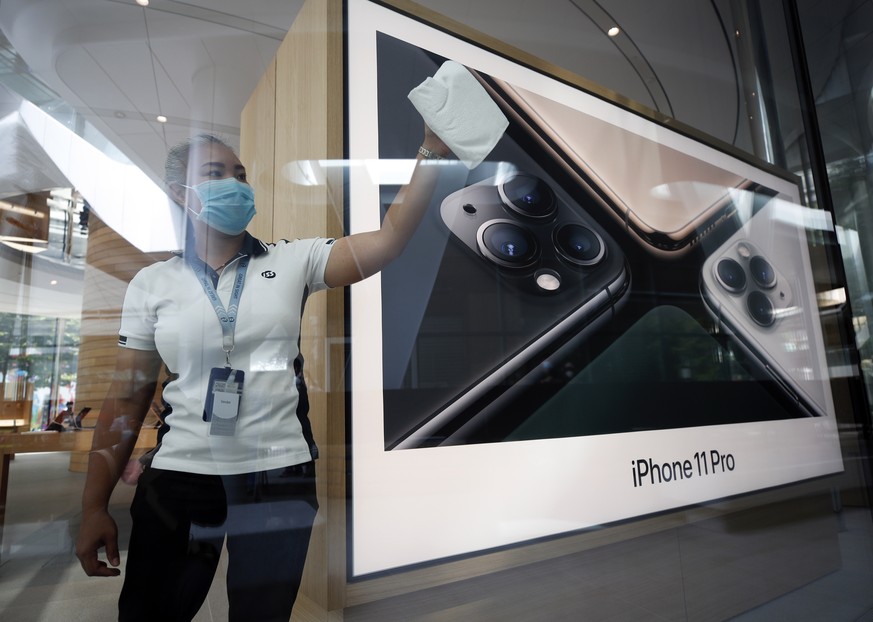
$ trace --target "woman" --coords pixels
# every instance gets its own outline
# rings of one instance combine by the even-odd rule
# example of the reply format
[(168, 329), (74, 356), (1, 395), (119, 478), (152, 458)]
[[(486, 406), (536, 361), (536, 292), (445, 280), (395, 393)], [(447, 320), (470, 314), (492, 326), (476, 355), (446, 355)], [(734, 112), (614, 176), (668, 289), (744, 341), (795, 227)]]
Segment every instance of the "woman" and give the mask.
[[(83, 498), (83, 519), (76, 548), (82, 567), (91, 577), (120, 575), (116, 524), (108, 512), (109, 497), (130, 455), (153, 395), (162, 361), (173, 374), (162, 395), (170, 410), (151, 464), (140, 477), (131, 511), (133, 522), (124, 584), (119, 602), (120, 620), (189, 620), (197, 613), (209, 589), (226, 534), (228, 553), (227, 582), (231, 620), (288, 620), (296, 597), (316, 508), (313, 461), (317, 453), (306, 417), (305, 387), (298, 387), (300, 319), (306, 296), (323, 288), (345, 286), (371, 276), (400, 254), (425, 212), (435, 184), (438, 167), (417, 166), (410, 182), (398, 195), (379, 230), (333, 240), (319, 239), (263, 244), (244, 231), (254, 212), (254, 198), (243, 165), (230, 147), (213, 136), (201, 135), (169, 151), (165, 174), (169, 195), (189, 213), (190, 234), (183, 254), (142, 270), (130, 283), (122, 312), (117, 373), (97, 423)], [(449, 149), (427, 128), (418, 159), (446, 157)], [(108, 563), (97, 556), (105, 546)]]

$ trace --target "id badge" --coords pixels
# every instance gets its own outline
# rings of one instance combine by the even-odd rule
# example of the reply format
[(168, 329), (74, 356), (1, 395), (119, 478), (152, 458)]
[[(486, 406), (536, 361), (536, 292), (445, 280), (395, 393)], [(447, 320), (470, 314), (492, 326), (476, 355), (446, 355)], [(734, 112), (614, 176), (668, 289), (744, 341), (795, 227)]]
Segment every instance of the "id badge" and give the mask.
[(203, 415), (203, 420), (210, 423), (209, 434), (215, 436), (233, 436), (238, 418), (244, 382), (244, 372), (227, 367), (213, 368), (210, 373), (206, 399)]

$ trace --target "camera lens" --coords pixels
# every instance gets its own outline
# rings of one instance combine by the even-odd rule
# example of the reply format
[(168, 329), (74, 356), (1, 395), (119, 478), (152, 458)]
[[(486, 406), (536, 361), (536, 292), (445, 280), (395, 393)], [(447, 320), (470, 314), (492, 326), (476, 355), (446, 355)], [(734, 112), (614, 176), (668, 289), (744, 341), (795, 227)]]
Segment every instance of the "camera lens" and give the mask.
[(578, 265), (588, 266), (599, 262), (605, 254), (605, 246), (599, 236), (589, 228), (580, 224), (573, 223), (564, 225), (557, 229), (554, 238), (559, 253), (567, 260)]
[(767, 289), (774, 287), (776, 283), (776, 274), (771, 264), (759, 254), (750, 258), (749, 265), (752, 277), (755, 282), (759, 287)]
[(775, 322), (775, 314), (773, 305), (766, 295), (759, 291), (754, 291), (749, 294), (747, 301), (747, 306), (752, 319), (758, 324), (764, 327), (769, 327)]
[(724, 288), (731, 292), (736, 293), (741, 291), (745, 288), (746, 282), (746, 277), (745, 272), (741, 265), (734, 259), (726, 258), (719, 261), (716, 268), (716, 274), (719, 281)]
[(537, 246), (536, 241), (532, 233), (516, 223), (509, 221), (498, 220), (486, 223), (480, 228), (478, 236), (481, 250), (486, 256), (499, 265), (510, 267), (527, 267), (537, 258)]
[(553, 215), (556, 209), (556, 201), (554, 193), (548, 185), (537, 177), (526, 174), (517, 174), (498, 186), (498, 191), (504, 204), (515, 212), (523, 216), (539, 219), (547, 218)]

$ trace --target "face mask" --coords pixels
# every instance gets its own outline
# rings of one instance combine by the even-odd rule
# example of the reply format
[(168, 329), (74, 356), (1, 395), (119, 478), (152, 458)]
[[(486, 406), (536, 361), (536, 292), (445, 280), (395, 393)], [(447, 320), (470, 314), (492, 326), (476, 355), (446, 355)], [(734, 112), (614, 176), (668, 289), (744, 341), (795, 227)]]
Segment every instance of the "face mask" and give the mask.
[(243, 232), (256, 213), (254, 202), (254, 192), (250, 185), (241, 182), (234, 178), (227, 178), (216, 180), (208, 180), (193, 186), (183, 186), (191, 189), (197, 194), (202, 206), (201, 212), (197, 215), (197, 219), (210, 227), (228, 235), (237, 235)]

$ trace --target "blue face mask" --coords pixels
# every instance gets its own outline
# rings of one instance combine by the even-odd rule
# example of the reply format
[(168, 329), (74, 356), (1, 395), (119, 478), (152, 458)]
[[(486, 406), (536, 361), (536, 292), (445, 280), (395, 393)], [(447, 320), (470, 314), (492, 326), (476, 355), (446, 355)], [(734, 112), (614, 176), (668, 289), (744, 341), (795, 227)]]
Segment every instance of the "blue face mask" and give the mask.
[(256, 212), (254, 202), (254, 192), (251, 186), (231, 177), (217, 180), (208, 180), (193, 186), (184, 186), (193, 190), (197, 194), (202, 207), (201, 211), (196, 218), (210, 227), (228, 235), (237, 235), (243, 232), (252, 219)]

